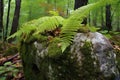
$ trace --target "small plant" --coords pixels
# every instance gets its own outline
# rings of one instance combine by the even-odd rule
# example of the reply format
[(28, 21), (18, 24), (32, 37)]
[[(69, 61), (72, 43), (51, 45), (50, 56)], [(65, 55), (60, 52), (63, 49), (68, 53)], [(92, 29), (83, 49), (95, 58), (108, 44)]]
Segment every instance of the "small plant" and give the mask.
[[(58, 43), (61, 48), (61, 49), (63, 53), (65, 49), (72, 43), (74, 36), (77, 32), (79, 30), (83, 28), (81, 27), (86, 27), (86, 28), (88, 27), (84, 26), (81, 24), (84, 18), (88, 15), (90, 11), (98, 8), (102, 6), (105, 6), (107, 4), (112, 4), (117, 2), (120, 0), (101, 0), (95, 3), (89, 4), (85, 6), (81, 7), (78, 9), (74, 11), (73, 12), (70, 16), (66, 19), (60, 16), (44, 17), (28, 22), (24, 24), (23, 25), (20, 29), (20, 30), (15, 33), (16, 34), (11, 35), (8, 39), (10, 38), (17, 37), (20, 39), (22, 36), (22, 41), (25, 42), (29, 42), (35, 38), (41, 38), (38, 36), (46, 36), (45, 33), (47, 34), (48, 33), (53, 32), (56, 28), (60, 28), (59, 36), (55, 36), (53, 37), (58, 37), (60, 40), (60, 42)], [(49, 33), (47, 36), (51, 36)]]
[(11, 75), (15, 77), (19, 71), (19, 69), (17, 69), (15, 65), (14, 66), (11, 62), (7, 62), (2, 66), (0, 66), (0, 78), (1, 80), (5, 80), (6, 76), (10, 73)]

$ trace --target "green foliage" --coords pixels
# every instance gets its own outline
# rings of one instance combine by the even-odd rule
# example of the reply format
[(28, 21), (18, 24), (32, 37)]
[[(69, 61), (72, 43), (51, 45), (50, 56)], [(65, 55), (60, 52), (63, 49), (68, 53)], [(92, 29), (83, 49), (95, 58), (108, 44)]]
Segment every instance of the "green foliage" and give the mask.
[(62, 52), (59, 46), (58, 47), (58, 43), (60, 43), (60, 39), (58, 38), (54, 38), (53, 41), (51, 41), (48, 47), (48, 56), (51, 57), (56, 57), (60, 55), (61, 55)]
[(116, 45), (120, 46), (120, 33), (119, 35), (118, 35), (111, 36), (113, 37), (109, 39)]
[(14, 46), (9, 47), (4, 53), (3, 56), (7, 56), (14, 55), (18, 53), (18, 48)]
[[(83, 60), (82, 58), (82, 65), (83, 63), (82, 67), (81, 72), (84, 72), (83, 74), (81, 73), (82, 75), (81, 76), (86, 80), (89, 78), (89, 80), (95, 80), (96, 79), (95, 74), (96, 76), (97, 71), (100, 71), (98, 70), (97, 69), (93, 67), (95, 59), (91, 57), (92, 55), (91, 56), (92, 48), (91, 50), (92, 44), (92, 43), (88, 41), (85, 41), (85, 44), (80, 48), (82, 49), (80, 49), (83, 54), (84, 58)], [(84, 77), (85, 76), (87, 77)]]
[(49, 11), (49, 15), (50, 14), (54, 16), (59, 16), (59, 15), (58, 11)]
[(5, 79), (5, 75), (6, 77), (8, 73), (12, 73), (13, 76), (16, 76), (19, 71), (19, 69), (17, 69), (15, 65), (14, 66), (11, 62), (7, 62), (2, 66), (0, 66), (0, 79), (3, 78), (5, 80), (4, 77)]
[(38, 33), (42, 33), (46, 31), (50, 31), (55, 29), (56, 28), (60, 26), (60, 24), (63, 24), (64, 19), (62, 17), (58, 16), (54, 16), (50, 17), (43, 17), (36, 20), (33, 20), (24, 24), (23, 25), (20, 29), (19, 31), (18, 31), (14, 34), (9, 37), (8, 36), (8, 40), (10, 38), (18, 37), (19, 39), (22, 35), (25, 42), (27, 39), (25, 38), (29, 38), (33, 36), (31, 35), (36, 36), (40, 34)]
[(60, 45), (61, 43), (61, 48), (63, 53), (65, 49), (72, 43), (74, 36), (77, 32), (83, 25), (81, 24), (84, 18), (88, 15), (90, 11), (98, 8), (102, 6), (105, 6), (107, 4), (111, 4), (116, 2), (119, 0), (107, 0), (103, 1), (105, 0), (101, 0), (95, 3), (89, 4), (85, 6), (81, 7), (78, 9), (74, 11), (73, 12), (68, 19), (65, 19), (60, 16), (44, 17), (40, 18), (36, 20), (31, 21), (24, 24), (23, 27), (20, 28), (20, 30), (8, 38), (12, 38), (16, 36), (19, 37), (23, 36), (22, 37), (23, 41), (25, 42), (30, 38), (34, 36), (39, 36), (39, 35), (48, 31), (50, 31), (54, 30), (58, 27), (62, 26), (60, 34), (60, 38), (59, 38), (61, 42)]
[(103, 1), (105, 0), (101, 0), (97, 2), (92, 4), (89, 4), (85, 6), (79, 8), (72, 13), (72, 14), (66, 21), (62, 28), (62, 32), (61, 30), (62, 35), (60, 36), (62, 36), (61, 41), (62, 39), (62, 44), (61, 42), (62, 46), (61, 49), (62, 47), (62, 52), (70, 45), (73, 39), (75, 34), (76, 34), (78, 29), (83, 25), (79, 24), (82, 23), (83, 19), (88, 15), (90, 11), (98, 8), (102, 6), (105, 6), (107, 4), (111, 4), (116, 2), (119, 0), (111, 1), (113, 0), (109, 0)]
[(101, 28), (97, 28), (94, 26), (88, 26), (88, 28), (91, 32), (95, 32)]
[(103, 30), (105, 31), (100, 31), (100, 33), (101, 33), (106, 36), (106, 37), (110, 39), (110, 38), (114, 38), (112, 37), (120, 34), (120, 32), (110, 31), (109, 34), (107, 30)]
[(109, 39), (113, 37), (109, 34), (104, 34), (104, 36), (105, 36)]

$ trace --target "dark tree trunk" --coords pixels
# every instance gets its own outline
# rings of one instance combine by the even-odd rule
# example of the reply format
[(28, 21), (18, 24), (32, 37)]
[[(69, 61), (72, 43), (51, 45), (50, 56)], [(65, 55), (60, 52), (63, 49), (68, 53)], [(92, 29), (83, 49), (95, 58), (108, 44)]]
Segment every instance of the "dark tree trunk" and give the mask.
[(28, 21), (32, 20), (32, 3), (30, 1), (29, 9), (29, 13), (27, 14), (29, 14)]
[(74, 9), (78, 9), (78, 8), (87, 4), (88, 2), (88, 0), (75, 0), (75, 2)]
[[(16, 5), (15, 9), (14, 16), (12, 24), (12, 27), (10, 35), (11, 35), (16, 32), (19, 24), (19, 17), (21, 5), (21, 0), (16, 0)], [(9, 42), (12, 42), (13, 39), (10, 39)]]
[[(87, 4), (88, 2), (88, 0), (75, 0), (74, 9), (74, 10), (79, 8), (80, 7), (81, 7)], [(84, 24), (86, 25), (87, 23), (87, 18), (84, 18), (83, 22), (81, 23)]]
[(93, 13), (93, 25), (96, 26), (97, 26), (97, 13), (96, 9)]
[(120, 17), (118, 15), (117, 17), (117, 30), (116, 31), (120, 32), (120, 21), (119, 23)]
[(47, 3), (50, 3), (50, 0), (47, 0)]
[(90, 27), (91, 25), (91, 13), (89, 11), (88, 23)]
[(112, 30), (111, 19), (111, 5), (107, 5), (106, 8), (106, 26), (108, 30), (108, 32)]
[(103, 7), (101, 7), (101, 25), (103, 29), (104, 25), (104, 18), (103, 14), (104, 10), (103, 12)]
[(69, 10), (70, 2), (71, 1), (67, 0), (67, 17), (69, 14)]
[(7, 36), (8, 32), (7, 34), (8, 30), (9, 21), (10, 11), (10, 6), (11, 0), (9, 0), (8, 4), (8, 8), (7, 17), (6, 28), (5, 32), (5, 36), (4, 40), (6, 40)]
[[(2, 34), (3, 26), (3, 0), (0, 0), (0, 33)], [(2, 36), (1, 34), (0, 38), (1, 40)]]
[(57, 10), (57, 2), (58, 1), (54, 0), (54, 9)]

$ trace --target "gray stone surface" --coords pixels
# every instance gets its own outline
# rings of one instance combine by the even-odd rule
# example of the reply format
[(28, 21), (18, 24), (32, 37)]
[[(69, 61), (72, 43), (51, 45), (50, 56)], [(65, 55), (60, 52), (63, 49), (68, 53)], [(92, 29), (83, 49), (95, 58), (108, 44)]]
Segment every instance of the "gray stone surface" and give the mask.
[[(25, 52), (24, 51), (24, 55), (20, 57), (22, 57), (24, 63), (22, 64), (34, 67), (32, 64), (35, 64), (35, 68), (37, 68), (37, 73), (32, 73), (31, 76), (36, 77), (38, 77), (37, 80), (113, 80), (117, 75), (118, 77), (119, 73), (116, 67), (116, 63), (115, 60), (116, 56), (114, 52), (113, 48), (109, 41), (101, 34), (97, 32), (93, 33), (89, 32), (90, 33), (77, 33), (73, 41), (73, 42), (69, 48), (63, 53), (59, 52), (62, 54), (56, 57), (49, 57), (48, 52), (48, 47), (43, 46), (42, 43), (38, 42), (37, 41), (33, 43), (35, 45), (33, 46), (30, 45), (31, 48), (36, 48), (36, 50), (30, 52), (32, 55), (34, 59), (32, 60), (35, 60), (30, 63), (24, 60), (26, 54), (31, 55)], [(32, 68), (24, 66), (25, 68), (24, 70), (27, 74), (27, 68), (30, 68), (31, 72), (33, 71), (34, 72), (34, 68)], [(84, 45), (87, 43), (85, 42), (89, 42), (90, 45), (86, 47)], [(27, 77), (26, 80), (29, 80)], [(23, 54), (22, 50), (21, 53)], [(34, 76), (32, 75), (35, 74)], [(27, 44), (26, 46), (28, 46)], [(31, 78), (30, 80), (32, 80)], [(29, 48), (28, 49), (29, 51)]]

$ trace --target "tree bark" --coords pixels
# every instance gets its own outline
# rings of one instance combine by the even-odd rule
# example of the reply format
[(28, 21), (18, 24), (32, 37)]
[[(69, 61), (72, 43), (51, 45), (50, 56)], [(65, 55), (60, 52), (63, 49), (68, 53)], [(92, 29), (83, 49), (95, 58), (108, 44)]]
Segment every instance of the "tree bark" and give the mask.
[(69, 14), (69, 10), (70, 2), (71, 1), (67, 0), (67, 17)]
[(106, 8), (106, 25), (108, 32), (112, 30), (112, 28), (111, 21), (112, 23), (111, 18), (111, 5), (107, 5)]
[(58, 1), (54, 0), (54, 9), (56, 12), (57, 8), (57, 2)]
[(11, 0), (9, 0), (8, 4), (8, 8), (7, 17), (6, 28), (5, 32), (5, 36), (4, 40), (6, 40), (8, 33), (8, 28), (9, 22), (10, 10), (10, 6)]
[[(3, 4), (3, 0), (0, 0), (0, 33), (2, 34), (3, 26), (3, 8), (4, 10)], [(1, 40), (2, 36), (1, 34), (0, 38)]]
[[(74, 10), (79, 8), (80, 7), (85, 6), (83, 5), (87, 5), (88, 1), (89, 0), (75, 0), (74, 9)], [(87, 22), (87, 18), (84, 18), (83, 22), (80, 24), (85, 24), (86, 26)]]
[[(13, 19), (11, 33), (10, 31), (10, 35), (14, 34), (17, 30), (19, 23), (19, 18), (21, 5), (21, 0), (16, 0), (16, 5)], [(12, 42), (13, 39), (10, 39), (9, 42)]]
[(119, 22), (120, 18), (118, 15), (117, 18), (117, 30), (115, 30), (119, 32), (120, 30), (120, 20)]
[(50, 0), (47, 0), (47, 3), (50, 3)]
[(104, 18), (103, 14), (104, 10), (103, 12), (103, 7), (101, 7), (101, 25), (103, 29), (104, 27)]
[(90, 27), (91, 25), (91, 12), (89, 12), (88, 23)]
[(93, 14), (93, 25), (96, 26), (97, 26), (97, 11), (95, 10)]

